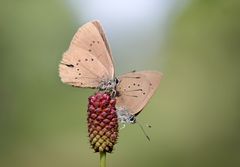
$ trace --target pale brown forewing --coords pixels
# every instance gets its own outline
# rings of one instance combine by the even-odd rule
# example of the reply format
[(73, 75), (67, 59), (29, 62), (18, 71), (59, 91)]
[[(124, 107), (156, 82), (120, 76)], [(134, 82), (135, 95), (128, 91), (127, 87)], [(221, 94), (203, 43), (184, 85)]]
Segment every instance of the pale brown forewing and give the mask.
[(141, 71), (139, 72), (135, 72), (127, 73), (119, 77), (120, 82), (118, 86), (117, 87), (117, 91), (119, 92), (119, 96), (116, 101), (117, 103), (116, 105), (120, 107), (125, 107), (128, 111), (128, 112), (132, 114), (136, 114), (140, 112), (148, 102), (156, 90), (160, 83), (161, 77), (162, 79), (162, 74), (158, 72), (152, 71)]
[(80, 87), (84, 87), (95, 88), (99, 86), (99, 85), (102, 80), (107, 80), (109, 76), (110, 75), (108, 71), (98, 59), (90, 53), (83, 49), (76, 47), (71, 47), (69, 50), (64, 53), (63, 58), (59, 66), (59, 74), (62, 82), (66, 83), (73, 86)]
[[(102, 38), (108, 51), (110, 57), (112, 61), (110, 62), (113, 64), (114, 63), (111, 51), (109, 44), (107, 40), (107, 38), (104, 31), (102, 26), (101, 25), (99, 21), (92, 21), (92, 22), (96, 27), (101, 35)], [(114, 69), (114, 65), (111, 66), (113, 66), (113, 71)]]
[(102, 63), (109, 72), (109, 79), (112, 79), (114, 76), (114, 69), (112, 57), (110, 49), (105, 35), (103, 29), (101, 25), (98, 21), (93, 21), (87, 23), (81, 27), (79, 29), (72, 39), (69, 49), (73, 47), (78, 47), (90, 53), (98, 59), (98, 61)]

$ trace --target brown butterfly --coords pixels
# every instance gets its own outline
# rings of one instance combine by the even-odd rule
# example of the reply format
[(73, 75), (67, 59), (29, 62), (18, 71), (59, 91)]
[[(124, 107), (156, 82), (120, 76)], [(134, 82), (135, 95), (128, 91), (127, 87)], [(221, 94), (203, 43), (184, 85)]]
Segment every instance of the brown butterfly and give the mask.
[(59, 66), (59, 74), (62, 82), (66, 83), (75, 87), (90, 88), (96, 88), (100, 90), (113, 92), (117, 99), (117, 108), (119, 121), (122, 123), (135, 123), (136, 119), (135, 116), (140, 113), (156, 90), (160, 83), (162, 76), (161, 72), (149, 71), (131, 72), (122, 75), (116, 78), (114, 74), (114, 69), (113, 60), (109, 45), (102, 27), (98, 21), (93, 21), (87, 23), (81, 27), (79, 29), (72, 39), (69, 49), (64, 54), (62, 60)]

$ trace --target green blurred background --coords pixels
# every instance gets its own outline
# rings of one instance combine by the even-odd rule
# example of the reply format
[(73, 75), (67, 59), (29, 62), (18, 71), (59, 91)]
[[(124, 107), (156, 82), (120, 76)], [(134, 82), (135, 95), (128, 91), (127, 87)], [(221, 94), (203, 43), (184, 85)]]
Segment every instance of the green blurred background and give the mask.
[(147, 107), (138, 117), (141, 122), (152, 124), (152, 129), (146, 129), (151, 138), (151, 142), (147, 141), (137, 125), (132, 125), (120, 131), (120, 138), (113, 154), (107, 156), (108, 166), (117, 166), (192, 167), (227, 167), (240, 166), (240, 103), (240, 45), (240, 0), (215, 0), (149, 1), (145, 0), (133, 1), (112, 2), (107, 0), (99, 1), (74, 1), (52, 0), (32, 1), (24, 0), (20, 2), (16, 0), (8, 1), (0, 0), (0, 43), (1, 57), (0, 76), (0, 166), (7, 167), (33, 167), (98, 166), (99, 155), (94, 153), (89, 147), (86, 124), (86, 114), (87, 98), (95, 91), (73, 88), (61, 83), (58, 74), (58, 64), (72, 37), (79, 26), (92, 19), (99, 19), (105, 28), (112, 48), (117, 74), (133, 70), (142, 70), (146, 69), (159, 70), (165, 74), (159, 89)]

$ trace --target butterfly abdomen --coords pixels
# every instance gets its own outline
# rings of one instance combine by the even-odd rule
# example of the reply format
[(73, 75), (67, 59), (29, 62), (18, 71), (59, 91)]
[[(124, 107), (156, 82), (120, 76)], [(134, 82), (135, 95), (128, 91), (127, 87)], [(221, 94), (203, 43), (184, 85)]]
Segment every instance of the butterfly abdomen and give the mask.
[(97, 93), (94, 95), (89, 97), (88, 112), (88, 127), (89, 137), (90, 143), (95, 152), (112, 152), (113, 148), (113, 147), (116, 143), (118, 135), (118, 119), (115, 106), (116, 102), (116, 100), (112, 98), (111, 98), (110, 94), (106, 93)]

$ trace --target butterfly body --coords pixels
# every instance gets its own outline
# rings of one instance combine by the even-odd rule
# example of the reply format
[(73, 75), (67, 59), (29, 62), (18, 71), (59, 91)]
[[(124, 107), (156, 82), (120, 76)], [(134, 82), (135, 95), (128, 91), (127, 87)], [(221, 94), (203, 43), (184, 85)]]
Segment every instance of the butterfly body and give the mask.
[(116, 77), (113, 79), (107, 80), (103, 80), (98, 87), (98, 88), (99, 91), (103, 91), (108, 92), (114, 97), (116, 96), (116, 88), (118, 84), (118, 79)]

